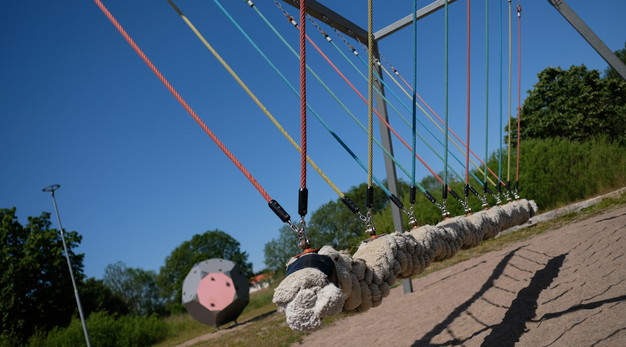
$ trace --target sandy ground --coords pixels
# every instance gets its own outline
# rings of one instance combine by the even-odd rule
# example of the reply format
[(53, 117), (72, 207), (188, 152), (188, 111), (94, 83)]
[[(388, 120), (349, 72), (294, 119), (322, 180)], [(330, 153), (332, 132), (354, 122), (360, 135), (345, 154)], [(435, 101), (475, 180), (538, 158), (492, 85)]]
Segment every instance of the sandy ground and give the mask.
[(454, 345), (475, 346), (626, 346), (626, 206), (558, 229), (549, 231), (534, 238), (456, 265), (413, 281), (414, 293), (403, 294), (402, 286), (395, 288), (379, 307), (341, 320), (305, 337), (303, 342), (305, 346), (442, 346)]

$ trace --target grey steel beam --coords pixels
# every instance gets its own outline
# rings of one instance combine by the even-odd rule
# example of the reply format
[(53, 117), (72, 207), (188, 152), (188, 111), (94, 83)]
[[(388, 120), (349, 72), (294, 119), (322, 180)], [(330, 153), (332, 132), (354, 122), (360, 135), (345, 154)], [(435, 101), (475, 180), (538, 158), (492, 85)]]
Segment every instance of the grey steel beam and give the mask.
[[(306, 12), (315, 18), (356, 39), (367, 44), (367, 39), (368, 35), (367, 31), (349, 20), (333, 11), (327, 7), (314, 0), (306, 0)], [(294, 7), (299, 9), (299, 0), (282, 0), (286, 3)]]
[(564, 0), (547, 0), (583, 37), (612, 68), (616, 70), (621, 77), (626, 81), (626, 66), (603, 42), (567, 4)]
[[(388, 116), (387, 107), (384, 97), (384, 86), (381, 81), (383, 77), (383, 72), (381, 66), (378, 64), (374, 64), (374, 71), (380, 77), (373, 80), (373, 87), (379, 90), (379, 93), (374, 93), (375, 97), (376, 109), (381, 117), (389, 124), (389, 120)], [(388, 156), (384, 156), (388, 188), (391, 193), (398, 196), (396, 167), (392, 159)], [(385, 123), (379, 120), (379, 129), (381, 136), (381, 141), (384, 148), (393, 156), (393, 149), (390, 130)], [(393, 202), (391, 211), (395, 229), (400, 232), (404, 231), (402, 220), (402, 212)], [(380, 60), (380, 56), (378, 50), (377, 42), (374, 40), (374, 59)]]
[[(379, 93), (374, 93), (375, 97), (376, 109), (381, 117), (389, 124), (389, 120), (385, 98), (384, 85), (382, 84), (383, 74), (382, 67), (378, 64), (374, 64), (374, 72), (380, 77), (373, 80), (373, 87), (379, 90)], [(388, 189), (393, 194), (398, 196), (398, 191), (397, 176), (395, 164), (391, 158), (385, 155), (384, 157)], [(383, 121), (379, 121), (379, 129), (381, 136), (381, 141), (383, 146), (392, 157), (394, 155), (390, 130)], [(402, 220), (402, 211), (393, 203), (391, 203), (391, 212), (395, 231), (401, 232), (405, 231)], [(412, 279), (408, 278), (403, 280), (403, 294), (413, 293)], [(380, 61), (380, 57), (378, 49), (377, 41), (374, 41), (373, 54), (375, 59)]]
[[(379, 40), (411, 24), (413, 20), (413, 12), (411, 14), (374, 33), (374, 39), (378, 41)], [(416, 14), (417, 20), (421, 19), (444, 7), (446, 0), (437, 0), (425, 6), (417, 11)], [(454, 3), (457, 0), (448, 0), (448, 4)]]
[[(321, 4), (314, 0), (307, 0), (306, 5), (306, 10), (308, 14), (367, 45), (368, 39), (368, 32), (362, 28)], [(374, 68), (380, 79), (375, 79), (373, 87), (378, 89), (381, 93), (375, 93), (375, 97), (376, 109), (385, 122), (389, 122), (386, 102), (384, 98), (384, 87), (381, 81), (383, 74), (382, 68), (375, 64)], [(395, 163), (387, 156), (385, 156), (385, 163), (388, 189), (394, 195), (398, 196), (397, 177)], [(390, 129), (381, 121), (379, 127), (383, 147), (393, 156), (393, 149)], [(404, 230), (402, 220), (402, 212), (393, 202), (391, 211), (395, 230), (401, 232)], [(403, 283), (404, 293), (408, 293), (412, 292), (412, 284), (410, 279), (405, 279)], [(286, 3), (299, 9), (299, 0), (282, 0)], [(374, 58), (380, 60), (377, 43), (375, 40), (373, 50)]]
[[(330, 25), (367, 45), (367, 31), (316, 1), (314, 0), (307, 0), (306, 5), (306, 10), (308, 14)], [(378, 89), (381, 93), (375, 93), (376, 110), (387, 123), (389, 122), (387, 108), (384, 98), (384, 87), (379, 79), (374, 79), (374, 88)], [(397, 196), (398, 195), (396, 170), (394, 162), (387, 156), (385, 156), (385, 162), (388, 188), (391, 193)], [(381, 141), (384, 148), (393, 156), (393, 150), (390, 130), (383, 122), (379, 122), (379, 126), (381, 137)], [(395, 231), (403, 231), (402, 216), (400, 209), (392, 203), (392, 213)], [(282, 0), (286, 3), (299, 9), (299, 0)], [(375, 40), (373, 53), (375, 58), (380, 60), (376, 41)], [(379, 65), (375, 65), (375, 71), (382, 80), (382, 70)]]

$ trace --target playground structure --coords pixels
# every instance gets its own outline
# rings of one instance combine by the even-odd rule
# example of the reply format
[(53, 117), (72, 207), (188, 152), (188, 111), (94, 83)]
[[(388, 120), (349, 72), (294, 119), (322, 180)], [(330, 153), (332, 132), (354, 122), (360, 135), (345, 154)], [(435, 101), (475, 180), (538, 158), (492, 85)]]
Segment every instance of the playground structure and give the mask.
[[(120, 32), (157, 76), (201, 127), (249, 180), (265, 200), (273, 212), (297, 234), (304, 255), (292, 259), (290, 274), (277, 290), (274, 300), (282, 311), (286, 312), (288, 322), (293, 329), (306, 330), (319, 328), (321, 318), (342, 311), (363, 311), (379, 304), (388, 293), (389, 288), (397, 279), (410, 277), (420, 272), (431, 262), (452, 257), (461, 247), (471, 247), (511, 226), (522, 224), (538, 210), (533, 203), (519, 197), (519, 160), (515, 171), (515, 182), (505, 178), (500, 169), (497, 174), (487, 167), (487, 158), (481, 159), (470, 149), (469, 132), (470, 119), (468, 106), (467, 126), (468, 134), (465, 143), (450, 129), (448, 117), (448, 87), (446, 78), (446, 99), (444, 120), (434, 113), (442, 124), (433, 121), (443, 131), (443, 178), (429, 168), (416, 151), (417, 125), (416, 108), (418, 96), (415, 84), (409, 85), (412, 113), (412, 145), (402, 140), (389, 124), (383, 74), (388, 72), (382, 66), (384, 59), (378, 52), (377, 41), (418, 20), (439, 9), (447, 10), (452, 1), (436, 1), (402, 20), (374, 33), (371, 20), (372, 12), (370, 3), (368, 30), (362, 29), (315, 1), (299, 1), (300, 19), (297, 23), (285, 9), (277, 5), (300, 33), (300, 56), (300, 92), (291, 86), (294, 93), (300, 97), (301, 131), (300, 146), (286, 133), (272, 115), (176, 5), (171, 0), (167, 1), (194, 33), (301, 154), (301, 179), (298, 208), (300, 222), (294, 222), (282, 206), (272, 198), (184, 100), (118, 23), (99, 0), (94, 0)], [(342, 147), (368, 172), (368, 190), (365, 213), (336, 187), (307, 154), (306, 125), (307, 110), (318, 117), (306, 99), (306, 78), (309, 68), (306, 63), (306, 41), (314, 45), (306, 33), (307, 13), (325, 22), (338, 31), (353, 37), (368, 49), (368, 97), (359, 96), (368, 103), (368, 129), (361, 125), (368, 134), (368, 164), (366, 168), (334, 131), (325, 126)], [(306, 184), (307, 163), (321, 175), (356, 217), (363, 221), (365, 230), (372, 238), (361, 246), (355, 255), (340, 253), (327, 246), (318, 251), (313, 250), (306, 236), (306, 222), (308, 191)], [(435, 226), (416, 226), (413, 207), (407, 208), (398, 197), (396, 168), (401, 167), (395, 158), (391, 144), (392, 132), (411, 151), (412, 173), (404, 169), (411, 180), (411, 205), (415, 203), (417, 189), (441, 210), (442, 217), (448, 218), (447, 200), (448, 194), (461, 204), (469, 215), (447, 219)], [(402, 213), (406, 214), (410, 227), (408, 232), (377, 236), (371, 213), (374, 182), (382, 187), (391, 201), (395, 229), (399, 231), (408, 230), (403, 226)], [(449, 187), (449, 179), (452, 169), (448, 166), (449, 142), (455, 144), (465, 155), (465, 187), (463, 198)], [(387, 187), (373, 176), (373, 145), (375, 141), (373, 133), (374, 114), (378, 115), (381, 132), (381, 143), (377, 143), (385, 153)], [(442, 185), (441, 201), (417, 183), (415, 170), (417, 158)], [(484, 208), (489, 207), (488, 199), (496, 201), (496, 205), (472, 214), (468, 204), (470, 193), (480, 199)], [(192, 291), (184, 289), (184, 301), (194, 308), (207, 308), (200, 297), (190, 297)], [(518, 84), (517, 128), (517, 160), (519, 155), (520, 88)], [(470, 172), (470, 161), (485, 175), (482, 179)], [(470, 184), (471, 175), (482, 187), (482, 194)], [(204, 320), (206, 324), (221, 324), (214, 318)], [(518, 29), (520, 25), (521, 6), (517, 6)], [(254, 3), (247, 1), (250, 8), (259, 13)], [(447, 77), (447, 36), (446, 32), (446, 73)], [(194, 283), (204, 281), (196, 275)], [(518, 83), (520, 60), (518, 56)]]
[(182, 303), (190, 315), (199, 322), (218, 328), (228, 322), (235, 321), (249, 302), (249, 291), (248, 280), (235, 263), (224, 259), (215, 258), (196, 263), (184, 279), (182, 290)]

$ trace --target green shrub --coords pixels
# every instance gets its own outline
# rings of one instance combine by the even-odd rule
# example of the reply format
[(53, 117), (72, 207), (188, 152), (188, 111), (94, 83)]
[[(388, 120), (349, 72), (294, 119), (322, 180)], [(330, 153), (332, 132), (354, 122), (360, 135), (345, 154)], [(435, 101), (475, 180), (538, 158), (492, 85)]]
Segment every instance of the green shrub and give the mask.
[(549, 209), (600, 194), (612, 189), (626, 185), (626, 148), (603, 139), (593, 139), (583, 142), (555, 139), (531, 140), (522, 142), (521, 151), (520, 178), (520, 195), (525, 198), (534, 199), (541, 209)]
[[(97, 312), (90, 315), (87, 321), (87, 326), (91, 343), (95, 346), (144, 346), (153, 344), (162, 340), (167, 336), (167, 327), (165, 323), (156, 316), (128, 316), (118, 317), (109, 315), (103, 312)], [(32, 336), (29, 341), (29, 346), (47, 346), (51, 347), (78, 346), (86, 344), (80, 320), (74, 318), (67, 328), (56, 328), (46, 333), (38, 333)]]

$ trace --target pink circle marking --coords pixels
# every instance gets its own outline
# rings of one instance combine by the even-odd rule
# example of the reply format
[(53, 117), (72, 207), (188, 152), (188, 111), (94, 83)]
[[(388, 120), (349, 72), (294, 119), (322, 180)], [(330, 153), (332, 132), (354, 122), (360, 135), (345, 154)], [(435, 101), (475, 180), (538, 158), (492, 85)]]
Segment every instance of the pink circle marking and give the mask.
[(197, 291), (199, 301), (203, 306), (212, 311), (218, 311), (222, 310), (231, 304), (234, 299), (236, 291), (232, 279), (223, 273), (209, 273), (199, 283)]

